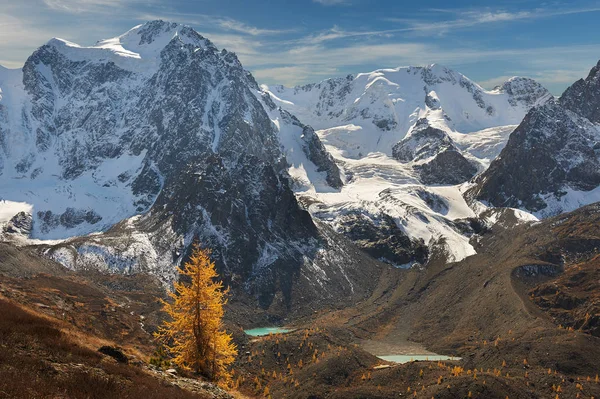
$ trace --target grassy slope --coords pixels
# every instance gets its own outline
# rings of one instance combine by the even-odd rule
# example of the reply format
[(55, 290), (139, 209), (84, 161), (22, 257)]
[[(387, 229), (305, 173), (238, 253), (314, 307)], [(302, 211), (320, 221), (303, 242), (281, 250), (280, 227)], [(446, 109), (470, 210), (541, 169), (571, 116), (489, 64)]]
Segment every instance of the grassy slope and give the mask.
[(69, 334), (64, 332), (59, 324), (46, 317), (35, 314), (10, 301), (0, 298), (0, 387), (0, 397), (9, 398), (33, 398), (54, 397), (77, 398), (162, 398), (166, 397), (179, 398), (198, 398), (210, 396), (195, 395), (160, 381), (136, 367), (119, 364), (95, 351), (80, 344)]

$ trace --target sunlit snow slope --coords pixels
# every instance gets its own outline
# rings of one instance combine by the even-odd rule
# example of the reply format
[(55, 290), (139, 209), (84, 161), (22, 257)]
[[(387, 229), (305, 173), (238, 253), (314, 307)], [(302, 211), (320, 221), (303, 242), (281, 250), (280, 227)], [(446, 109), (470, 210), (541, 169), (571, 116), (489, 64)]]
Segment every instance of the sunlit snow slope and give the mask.
[(52, 39), (30, 56), (22, 70), (0, 69), (0, 199), (26, 203), (33, 219), (31, 237), (43, 239), (61, 239), (106, 230), (121, 220), (149, 210), (170, 175), (175, 175), (177, 169), (207, 153), (221, 153), (235, 157), (247, 152), (269, 162), (280, 157), (276, 132), (254, 95), (259, 89), (251, 75), (245, 71), (234, 54), (217, 48), (209, 41), (187, 26), (159, 21), (154, 21), (136, 27), (120, 36), (85, 47), (60, 39)]
[[(310, 173), (296, 173), (301, 183), (296, 190), (309, 206), (311, 213), (357, 241), (370, 241), (363, 246), (369, 250), (374, 243), (358, 234), (349, 225), (360, 223), (376, 229), (383, 223), (388, 227), (390, 217), (401, 231), (410, 237), (418, 249), (420, 242), (429, 247), (442, 243), (451, 260), (458, 260), (475, 253), (468, 239), (473, 232), (462, 220), (476, 216), (463, 199), (460, 186), (474, 174), (485, 170), (506, 144), (509, 136), (530, 108), (551, 98), (549, 92), (533, 80), (515, 77), (489, 92), (464, 76), (438, 64), (425, 67), (411, 67), (379, 70), (354, 76), (326, 80), (317, 84), (288, 88), (281, 86), (263, 87), (277, 105), (295, 115), (303, 122), (315, 128), (322, 142), (340, 167), (346, 184), (337, 191), (316, 182), (312, 185), (305, 183), (311, 180)], [(417, 257), (406, 254), (392, 256), (382, 255), (383, 259), (399, 265), (411, 264)]]
[(158, 71), (161, 61), (161, 52), (176, 37), (179, 45), (192, 44), (198, 48), (216, 50), (212, 44), (188, 27), (176, 24), (160, 31), (148, 29), (148, 25), (140, 25), (118, 37), (100, 42), (93, 46), (85, 47), (57, 38), (52, 39), (30, 57), (22, 70), (0, 69), (0, 197), (29, 204), (33, 219), (33, 237), (47, 239), (64, 238), (104, 230), (123, 219), (148, 208), (157, 192), (150, 195), (134, 188), (134, 179), (144, 170), (153, 169), (156, 184), (162, 185), (162, 174), (158, 167), (149, 160), (147, 148), (131, 149), (125, 138), (136, 135), (130, 130), (135, 121), (137, 107), (150, 78)]

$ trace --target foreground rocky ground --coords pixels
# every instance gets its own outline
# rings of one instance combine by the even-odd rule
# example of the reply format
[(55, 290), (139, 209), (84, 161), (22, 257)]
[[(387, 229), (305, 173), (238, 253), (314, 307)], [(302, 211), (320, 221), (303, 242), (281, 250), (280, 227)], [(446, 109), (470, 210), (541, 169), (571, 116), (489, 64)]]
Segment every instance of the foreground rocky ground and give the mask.
[(152, 334), (160, 317), (158, 300), (164, 294), (156, 282), (143, 276), (128, 277), (78, 274), (72, 273), (53, 263), (37, 257), (35, 253), (0, 244), (0, 348), (0, 398), (190, 398), (225, 399), (233, 397), (214, 385), (180, 375), (175, 370), (159, 370), (149, 365), (149, 357), (155, 350)]
[[(44, 316), (35, 314), (12, 302), (0, 298), (0, 312), (2, 316), (0, 323), (0, 397), (5, 398), (162, 398), (214, 398), (225, 399), (233, 397), (210, 384), (202, 384), (196, 381), (190, 382), (176, 376), (170, 376), (166, 373), (150, 373), (142, 361), (124, 356), (120, 350), (113, 347), (97, 346), (107, 342), (94, 337), (82, 334), (68, 326)], [(93, 349), (95, 345), (102, 349), (107, 355)]]

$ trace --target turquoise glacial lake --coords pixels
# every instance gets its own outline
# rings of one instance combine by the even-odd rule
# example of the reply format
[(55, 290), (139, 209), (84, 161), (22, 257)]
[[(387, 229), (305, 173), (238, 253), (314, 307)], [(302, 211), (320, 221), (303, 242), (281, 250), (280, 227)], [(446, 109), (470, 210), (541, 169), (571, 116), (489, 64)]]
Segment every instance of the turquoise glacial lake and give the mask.
[(279, 327), (262, 327), (260, 328), (256, 328), (243, 331), (247, 334), (247, 335), (256, 337), (261, 336), (265, 336), (271, 334), (280, 334), (287, 333), (293, 331), (292, 329), (288, 329)]
[(383, 360), (391, 362), (400, 363), (408, 363), (414, 361), (434, 361), (457, 360), (462, 359), (458, 357), (453, 357), (440, 355), (436, 355), (432, 354), (433, 355), (400, 355), (378, 356), (378, 357)]

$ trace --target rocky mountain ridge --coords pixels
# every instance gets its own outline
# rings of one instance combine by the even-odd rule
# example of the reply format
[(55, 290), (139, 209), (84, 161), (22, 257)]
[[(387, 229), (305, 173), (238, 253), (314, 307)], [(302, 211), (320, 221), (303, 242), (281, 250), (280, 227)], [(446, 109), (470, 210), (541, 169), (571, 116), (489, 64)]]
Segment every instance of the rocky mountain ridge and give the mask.
[[(352, 240), (377, 258), (398, 266), (406, 267), (426, 261), (429, 250), (437, 248), (446, 253), (449, 260), (459, 260), (476, 252), (470, 242), (472, 231), (464, 232), (464, 220), (477, 216), (462, 199), (461, 185), (485, 169), (505, 145), (511, 132), (531, 107), (551, 99), (551, 94), (538, 83), (530, 79), (516, 77), (488, 92), (463, 75), (440, 65), (431, 65), (424, 67), (402, 67), (325, 80), (319, 83), (289, 88), (281, 86), (263, 87), (276, 105), (286, 110), (314, 128), (321, 141), (336, 161), (345, 179), (345, 185), (338, 191), (324, 190), (321, 185), (304, 184), (296, 193), (312, 214)], [(385, 239), (391, 230), (399, 240)]]
[(600, 105), (600, 64), (592, 68), (587, 78), (578, 81), (568, 88), (558, 100), (552, 100), (531, 109), (522, 122), (511, 135), (506, 146), (486, 171), (475, 179), (474, 185), (466, 194), (469, 201), (478, 200), (494, 206), (506, 206), (522, 208), (541, 217), (545, 217), (576, 209), (599, 199), (600, 173), (600, 120), (598, 112)]
[(218, 48), (189, 27), (158, 20), (136, 27), (123, 35), (86, 47), (55, 38), (31, 55), (21, 73), (0, 72), (2, 90), (0, 129), (2, 144), (0, 178), (16, 212), (1, 223), (4, 237), (27, 236), (34, 239), (59, 239), (63, 241), (41, 243), (45, 254), (72, 269), (91, 268), (116, 272), (150, 272), (168, 284), (176, 275), (174, 266), (186, 259), (191, 242), (198, 240), (210, 247), (228, 283), (255, 296), (261, 305), (288, 308), (302, 297), (294, 292), (297, 283), (317, 298), (335, 298), (338, 294), (361, 296), (370, 286), (357, 284), (365, 274), (378, 273), (382, 265), (355, 250), (354, 244), (375, 258), (401, 268), (425, 264), (432, 253), (444, 253), (447, 261), (457, 261), (476, 253), (472, 240), (482, 224), (473, 222), (478, 215), (463, 198), (463, 183), (485, 169), (505, 144), (513, 128), (530, 109), (552, 101), (548, 92), (532, 79), (513, 78), (489, 92), (464, 76), (440, 65), (390, 69), (329, 80), (292, 89), (260, 87), (234, 54)]
[[(197, 240), (210, 248), (222, 274), (233, 287), (252, 294), (263, 307), (268, 307), (275, 301), (282, 311), (293, 303), (293, 287), (304, 283), (304, 292), (317, 291), (313, 299), (359, 295), (365, 288), (356, 284), (362, 273), (377, 271), (377, 263), (355, 254), (350, 244), (333, 243), (295, 199), (279, 132), (302, 143), (302, 162), (311, 165), (327, 186), (341, 186), (339, 172), (312, 130), (285, 113), (271, 120), (277, 110), (268, 108), (257, 84), (233, 53), (219, 49), (188, 26), (153, 20), (122, 35), (87, 48), (55, 38), (39, 49), (25, 62), (20, 83), (15, 73), (8, 85), (4, 79), (0, 127), (3, 195), (15, 203), (30, 204), (25, 212), (32, 215), (30, 234), (32, 239), (58, 239), (62, 242), (43, 242), (44, 254), (72, 269), (91, 269), (127, 273), (147, 272), (156, 275), (167, 285), (177, 276), (175, 266), (185, 260), (192, 243)], [(3, 234), (11, 236), (13, 227), (8, 227)], [(6, 226), (15, 226), (13, 217)]]

